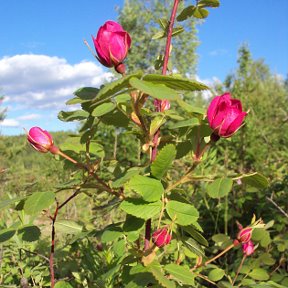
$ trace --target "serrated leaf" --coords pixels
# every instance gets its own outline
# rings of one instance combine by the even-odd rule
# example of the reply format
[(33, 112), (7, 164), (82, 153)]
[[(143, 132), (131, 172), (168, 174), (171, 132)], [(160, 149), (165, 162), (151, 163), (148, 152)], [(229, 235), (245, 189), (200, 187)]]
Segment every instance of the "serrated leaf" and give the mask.
[(96, 117), (100, 117), (112, 111), (116, 108), (116, 105), (114, 103), (110, 102), (106, 103), (104, 103), (96, 107), (92, 112), (92, 116)]
[(182, 228), (184, 229), (183, 230), (188, 233), (191, 234), (189, 235), (200, 244), (204, 246), (208, 247), (208, 245), (209, 245), (207, 240), (192, 226), (186, 226)]
[(155, 278), (162, 287), (170, 288), (174, 288), (176, 287), (175, 283), (169, 280), (165, 275), (159, 262), (154, 261), (146, 267), (148, 271), (152, 273)]
[(196, 222), (199, 216), (199, 212), (198, 211), (193, 205), (176, 201), (173, 200), (168, 202), (166, 206), (166, 210), (170, 218), (176, 223), (180, 225), (186, 226), (192, 224)]
[(211, 280), (215, 282), (219, 281), (220, 280), (224, 277), (225, 273), (225, 271), (219, 268), (215, 268), (217, 269), (213, 269), (209, 272), (208, 277)]
[(158, 179), (161, 179), (166, 173), (171, 166), (176, 156), (176, 149), (174, 145), (173, 144), (169, 144), (162, 148), (158, 154), (154, 162), (152, 163), (151, 168), (152, 175)]
[(27, 225), (29, 226), (20, 227), (22, 228), (18, 229), (17, 233), (23, 241), (31, 242), (39, 240), (41, 233), (39, 227), (32, 225)]
[(215, 8), (220, 6), (220, 4), (219, 0), (200, 0), (197, 5), (199, 7), (211, 7)]
[(98, 88), (90, 87), (82, 87), (84, 88), (80, 88), (73, 93), (74, 95), (83, 100), (90, 100), (94, 99), (99, 91), (99, 89)]
[(195, 18), (202, 19), (207, 18), (209, 14), (209, 11), (206, 9), (202, 8), (198, 7), (200, 8), (197, 7), (194, 12), (193, 15)]
[(123, 232), (120, 226), (116, 224), (112, 224), (107, 227), (106, 227), (104, 232), (103, 233), (101, 237), (101, 241), (104, 243), (108, 242), (113, 241), (123, 236)]
[(151, 121), (150, 128), (150, 135), (154, 135), (161, 126), (166, 122), (165, 115), (161, 114), (162, 115), (158, 115)]
[(127, 186), (128, 187), (141, 195), (144, 200), (148, 202), (154, 202), (160, 199), (164, 191), (164, 189), (160, 181), (155, 179), (139, 175), (136, 175), (130, 180)]
[(62, 233), (69, 234), (77, 234), (81, 232), (82, 232), (83, 227), (81, 225), (74, 221), (70, 220), (63, 219), (61, 220), (57, 220), (55, 223), (55, 227), (56, 231), (58, 231)]
[(171, 129), (176, 129), (184, 127), (191, 127), (199, 125), (199, 120), (196, 118), (191, 118), (191, 119), (180, 121), (177, 122), (170, 125), (169, 126), (168, 128)]
[(159, 31), (153, 35), (152, 38), (154, 40), (161, 39), (165, 37), (167, 33), (164, 32), (166, 31)]
[(29, 196), (25, 202), (24, 207), (24, 212), (29, 215), (33, 215), (38, 213), (47, 208), (54, 203), (55, 199), (55, 193), (51, 192), (36, 192)]
[(182, 241), (187, 248), (191, 251), (198, 256), (204, 257), (205, 255), (205, 254), (202, 248), (201, 247), (194, 239), (186, 237), (183, 237)]
[(0, 243), (1, 243), (5, 242), (9, 240), (15, 235), (16, 231), (17, 230), (9, 228), (7, 229), (2, 229), (0, 232)]
[(174, 37), (180, 34), (185, 31), (183, 27), (182, 26), (178, 26), (178, 27), (173, 28), (172, 35)]
[(28, 197), (26, 196), (21, 196), (23, 197), (18, 197), (11, 199), (6, 199), (1, 201), (0, 204), (0, 210), (1, 210), (6, 207), (11, 206), (11, 205), (24, 199)]
[(183, 9), (177, 17), (177, 21), (183, 21), (190, 17), (192, 17), (194, 12), (196, 8), (194, 5), (191, 5)]
[(228, 195), (232, 188), (233, 183), (232, 179), (228, 178), (219, 178), (208, 184), (207, 187), (207, 192), (210, 197), (216, 199), (223, 197)]
[(142, 74), (143, 73), (139, 72), (137, 73), (120, 78), (120, 79), (104, 85), (99, 91), (96, 97), (92, 102), (92, 103), (96, 103), (93, 105), (97, 105), (97, 102), (101, 101), (101, 102), (106, 99), (108, 99), (117, 93), (119, 94), (121, 91), (125, 91), (129, 86), (129, 79), (133, 77), (140, 78)]
[(268, 280), (270, 278), (268, 272), (265, 270), (261, 268), (256, 268), (252, 270), (248, 275), (252, 278), (256, 280)]
[(154, 98), (159, 99), (175, 100), (179, 97), (178, 93), (174, 90), (166, 86), (168, 85), (160, 84), (155, 84), (151, 82), (147, 81), (140, 80), (136, 78), (131, 78), (129, 82), (131, 86), (149, 95)]
[(127, 182), (134, 176), (139, 174), (142, 170), (142, 168), (137, 167), (133, 167), (124, 172), (116, 179), (112, 182), (112, 187), (114, 188), (118, 188), (122, 186)]
[(127, 199), (121, 203), (120, 208), (126, 212), (127, 213), (139, 218), (146, 220), (153, 217), (158, 214), (161, 210), (162, 206), (162, 202), (160, 201), (154, 202), (148, 203), (150, 202), (146, 202), (141, 199)]
[(58, 119), (64, 122), (77, 121), (83, 120), (87, 118), (88, 118), (89, 114), (87, 111), (79, 110), (75, 110), (77, 111), (60, 111), (58, 114)]
[(206, 114), (206, 110), (204, 108), (198, 107), (193, 106), (187, 103), (180, 99), (177, 102), (181, 108), (182, 108), (189, 113), (199, 114), (203, 115)]
[(195, 285), (194, 280), (195, 276), (191, 271), (190, 273), (189, 268), (172, 263), (167, 265), (164, 268), (168, 273), (172, 275), (175, 280), (187, 285), (192, 285), (193, 288)]
[[(210, 88), (209, 87), (202, 83), (194, 80), (190, 80), (185, 78), (162, 75), (156, 74), (148, 74), (143, 77), (143, 80), (151, 82), (155, 84), (162, 84), (172, 89), (179, 91), (198, 91), (207, 90)], [(165, 99), (169, 99), (167, 98), (162, 98)], [(180, 99), (179, 97), (176, 98)]]
[(71, 286), (68, 282), (61, 280), (62, 281), (58, 281), (55, 285), (55, 288), (73, 288), (73, 286)]
[(235, 179), (239, 179), (244, 183), (247, 185), (258, 188), (259, 189), (264, 189), (268, 187), (269, 183), (267, 178), (261, 174), (257, 172), (253, 172), (255, 173), (248, 174), (244, 174), (237, 177), (235, 177)]

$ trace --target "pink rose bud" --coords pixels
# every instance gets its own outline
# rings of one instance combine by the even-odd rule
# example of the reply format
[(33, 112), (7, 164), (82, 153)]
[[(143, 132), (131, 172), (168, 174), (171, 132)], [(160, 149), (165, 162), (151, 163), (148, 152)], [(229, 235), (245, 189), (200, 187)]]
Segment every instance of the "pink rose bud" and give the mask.
[[(125, 74), (125, 67), (123, 68), (122, 62), (126, 57), (129, 49), (131, 45), (131, 39), (129, 34), (122, 27), (119, 23), (112, 21), (107, 21), (98, 31), (96, 38), (92, 37), (98, 57), (98, 59), (104, 66), (109, 67), (115, 67), (116, 71), (123, 74), (123, 71)], [(118, 70), (117, 67), (118, 65), (121, 65)]]
[(245, 255), (249, 256), (254, 253), (255, 249), (254, 248), (253, 242), (250, 240), (246, 243), (242, 244), (242, 250)]
[(152, 234), (152, 239), (154, 244), (159, 248), (164, 246), (170, 243), (171, 241), (171, 234), (169, 234), (166, 228), (161, 228), (157, 230)]
[(154, 102), (154, 106), (157, 110), (159, 112), (163, 112), (170, 109), (170, 102), (167, 100), (166, 99), (162, 100), (155, 99)]
[(213, 99), (208, 108), (207, 115), (208, 121), (210, 126), (213, 130), (213, 134), (222, 137), (227, 138), (232, 136), (240, 128), (247, 113), (242, 111), (242, 105), (240, 100), (235, 99), (231, 99), (230, 93), (226, 93), (220, 96), (217, 96)]
[(27, 135), (27, 139), (28, 141), (34, 149), (42, 153), (46, 153), (50, 151), (51, 153), (56, 154), (58, 150), (58, 149), (54, 144), (52, 136), (46, 131), (42, 129), (39, 127), (32, 127)]
[(252, 236), (252, 231), (254, 230), (250, 227), (246, 227), (246, 228), (241, 229), (238, 234), (237, 236), (237, 240), (243, 244), (244, 243), (245, 243), (249, 242)]

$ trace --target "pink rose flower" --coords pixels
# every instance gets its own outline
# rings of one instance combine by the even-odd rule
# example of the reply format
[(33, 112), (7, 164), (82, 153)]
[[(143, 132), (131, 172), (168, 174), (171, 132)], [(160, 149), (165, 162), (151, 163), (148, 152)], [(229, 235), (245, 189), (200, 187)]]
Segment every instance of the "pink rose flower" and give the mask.
[(116, 70), (117, 66), (120, 65), (127, 55), (129, 49), (131, 45), (131, 39), (129, 34), (122, 27), (119, 23), (112, 21), (107, 21), (98, 31), (96, 38), (92, 37), (98, 57), (98, 59), (104, 66), (108, 67), (112, 67), (114, 66)]
[(207, 115), (208, 121), (210, 126), (213, 130), (213, 134), (222, 137), (227, 138), (232, 136), (240, 128), (247, 113), (242, 111), (242, 105), (240, 100), (235, 99), (231, 99), (230, 93), (226, 93), (220, 96), (216, 96), (211, 102), (208, 108)]
[(161, 228), (157, 230), (152, 234), (152, 239), (154, 244), (159, 248), (164, 246), (170, 243), (172, 237), (170, 233), (169, 234), (166, 228)]
[(246, 228), (241, 229), (238, 234), (237, 236), (237, 240), (242, 243), (246, 243), (249, 242), (252, 236), (252, 231), (254, 230), (250, 227), (246, 227)]
[(247, 255), (248, 256), (249, 256), (255, 252), (253, 251), (255, 251), (253, 242), (250, 240), (246, 243), (242, 244), (242, 249), (243, 253)]
[(42, 153), (46, 153), (50, 151), (50, 152), (54, 154), (56, 153), (58, 149), (54, 144), (52, 136), (46, 131), (42, 129), (39, 127), (32, 127), (27, 135), (27, 139), (28, 141), (34, 149)]

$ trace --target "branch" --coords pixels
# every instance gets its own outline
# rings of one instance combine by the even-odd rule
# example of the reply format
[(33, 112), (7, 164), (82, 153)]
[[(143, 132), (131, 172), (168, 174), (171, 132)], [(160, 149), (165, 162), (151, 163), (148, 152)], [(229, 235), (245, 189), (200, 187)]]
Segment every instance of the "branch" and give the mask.
[(273, 196), (269, 197), (271, 198), (267, 197), (265, 198), (274, 205), (284, 216), (288, 218), (288, 214), (279, 206), (278, 205), (271, 197)]

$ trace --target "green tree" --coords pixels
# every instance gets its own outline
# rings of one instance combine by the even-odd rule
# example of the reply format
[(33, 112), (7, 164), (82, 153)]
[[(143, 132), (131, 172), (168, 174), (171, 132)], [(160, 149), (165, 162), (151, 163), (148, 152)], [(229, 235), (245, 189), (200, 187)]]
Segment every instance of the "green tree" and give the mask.
[[(0, 121), (3, 121), (5, 117), (6, 113), (6, 109), (0, 108)], [(4, 98), (3, 96), (0, 96), (0, 105), (1, 105)]]
[[(132, 46), (127, 61), (126, 61), (129, 72), (136, 71), (140, 69), (149, 70), (153, 69), (155, 60), (155, 55), (163, 55), (164, 53), (166, 38), (154, 40), (150, 38), (160, 31), (159, 19), (164, 19), (169, 20), (171, 8), (171, 1), (163, 0), (138, 1), (136, 0), (125, 0), (122, 9), (118, 8), (118, 20), (124, 28), (125, 30), (129, 31), (132, 38)], [(171, 57), (173, 65), (173, 69), (177, 69), (177, 71), (183, 75), (187, 73), (191, 75), (195, 75), (197, 62), (196, 49), (199, 43), (196, 34), (195, 26), (196, 22), (193, 18), (181, 23), (181, 24), (186, 30), (173, 38), (172, 46), (173, 52), (171, 53)], [(184, 4), (180, 3), (182, 9)], [(177, 22), (175, 26), (179, 26)]]

